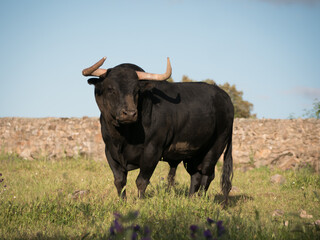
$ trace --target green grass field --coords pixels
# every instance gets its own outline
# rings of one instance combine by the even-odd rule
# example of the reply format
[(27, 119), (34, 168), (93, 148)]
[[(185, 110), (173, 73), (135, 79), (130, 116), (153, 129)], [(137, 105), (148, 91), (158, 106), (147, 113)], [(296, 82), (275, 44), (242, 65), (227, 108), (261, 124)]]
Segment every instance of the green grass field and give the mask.
[[(219, 186), (220, 178), (220, 166), (216, 171), (216, 178), (205, 195), (190, 198), (187, 196), (190, 179), (183, 166), (179, 166), (176, 179), (176, 187), (167, 191), (166, 177), (169, 169), (167, 164), (163, 162), (159, 163), (148, 187), (146, 199), (138, 199), (135, 181), (138, 171), (129, 172), (127, 188), (127, 201), (119, 200), (113, 182), (113, 176), (107, 163), (87, 159), (35, 160), (31, 161), (23, 160), (11, 155), (1, 154), (0, 161), (1, 182), (0, 187), (0, 239), (143, 239), (280, 239), (320, 239), (320, 228), (313, 223), (320, 218), (320, 176), (306, 168), (294, 171), (271, 170), (265, 167), (244, 172), (235, 170), (233, 181), (234, 188), (230, 195), (229, 208), (223, 209), (221, 205), (222, 197)], [(270, 177), (276, 174), (281, 174), (287, 179), (283, 185), (270, 183)], [(84, 194), (76, 195), (77, 190)], [(307, 211), (301, 216), (301, 210)]]

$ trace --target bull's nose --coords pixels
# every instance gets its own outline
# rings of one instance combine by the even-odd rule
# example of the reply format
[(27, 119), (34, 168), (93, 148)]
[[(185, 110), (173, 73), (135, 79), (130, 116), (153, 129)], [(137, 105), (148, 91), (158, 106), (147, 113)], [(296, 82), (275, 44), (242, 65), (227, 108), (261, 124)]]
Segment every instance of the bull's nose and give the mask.
[(119, 122), (124, 124), (136, 122), (137, 120), (138, 114), (137, 110), (123, 109), (120, 112), (120, 114), (118, 118), (117, 119)]
[(123, 110), (122, 113), (124, 116), (131, 117), (135, 117), (137, 113), (136, 114), (136, 110)]

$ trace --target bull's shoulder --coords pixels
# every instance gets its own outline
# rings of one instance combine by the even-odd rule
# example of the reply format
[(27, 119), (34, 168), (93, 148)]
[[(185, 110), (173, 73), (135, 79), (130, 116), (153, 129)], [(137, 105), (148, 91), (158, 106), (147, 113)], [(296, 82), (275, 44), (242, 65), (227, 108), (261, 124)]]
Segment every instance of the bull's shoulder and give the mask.
[(161, 106), (166, 112), (171, 106), (174, 110), (177, 106), (181, 107), (184, 105), (189, 106), (195, 106), (198, 104), (202, 105), (206, 105), (212, 102), (223, 102), (223, 105), (231, 103), (229, 95), (225, 91), (215, 84), (210, 84), (202, 82), (173, 83), (165, 82), (157, 82), (151, 83), (153, 87), (144, 92), (141, 97), (145, 103), (148, 102), (148, 109), (151, 109), (153, 105)]

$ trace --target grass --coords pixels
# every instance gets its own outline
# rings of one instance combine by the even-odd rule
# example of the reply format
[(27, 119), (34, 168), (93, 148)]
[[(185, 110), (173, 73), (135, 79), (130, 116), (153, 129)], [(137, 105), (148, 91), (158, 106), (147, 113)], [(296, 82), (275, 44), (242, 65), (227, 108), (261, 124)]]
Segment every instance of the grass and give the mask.
[[(169, 169), (166, 163), (160, 162), (157, 167), (147, 191), (146, 199), (138, 199), (135, 181), (138, 171), (129, 172), (127, 188), (127, 201), (119, 200), (113, 182), (113, 175), (107, 163), (82, 158), (76, 159), (63, 159), (51, 161), (40, 159), (32, 161), (23, 160), (15, 156), (1, 154), (0, 159), (0, 170), (2, 182), (0, 182), (0, 239), (133, 239), (137, 238), (154, 239), (211, 239), (215, 237), (219, 239), (320, 239), (320, 228), (313, 223), (320, 218), (320, 176), (308, 168), (287, 171), (273, 170), (266, 167), (251, 170), (244, 173), (240, 171), (235, 170), (233, 182), (234, 189), (230, 195), (230, 206), (223, 210), (220, 203), (223, 199), (219, 188), (220, 167), (218, 166), (216, 177), (206, 195), (189, 198), (187, 194), (190, 180), (188, 175), (182, 166), (178, 167), (175, 187), (171, 191), (167, 190), (166, 177)], [(271, 184), (270, 176), (281, 173), (286, 179), (285, 185)], [(302, 218), (299, 213), (303, 210), (313, 218)], [(218, 234), (218, 227), (222, 224), (224, 229), (223, 234)], [(135, 233), (132, 226), (139, 226), (141, 230)], [(83, 190), (82, 195), (74, 194), (79, 190)], [(145, 232), (145, 228), (150, 229), (151, 233)], [(114, 230), (115, 235), (111, 235), (110, 230)], [(208, 224), (212, 218), (215, 223)], [(208, 235), (210, 229), (213, 236)]]

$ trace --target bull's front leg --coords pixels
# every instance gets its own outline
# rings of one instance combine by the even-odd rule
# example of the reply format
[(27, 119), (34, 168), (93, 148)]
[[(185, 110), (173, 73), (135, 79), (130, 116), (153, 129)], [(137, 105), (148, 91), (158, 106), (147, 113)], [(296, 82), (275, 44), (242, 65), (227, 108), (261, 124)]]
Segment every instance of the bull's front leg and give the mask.
[(138, 197), (143, 198), (144, 198), (146, 189), (149, 183), (149, 181), (161, 157), (161, 151), (153, 144), (149, 144), (145, 147), (143, 156), (141, 157), (140, 162), (140, 171), (138, 176), (136, 180), (136, 184), (138, 189)]
[(126, 198), (126, 190), (125, 188), (127, 180), (127, 172), (120, 172), (120, 171), (115, 174), (114, 175), (114, 183), (117, 189), (118, 195), (120, 197), (124, 199)]
[(119, 197), (123, 198), (124, 200), (126, 197), (126, 192), (125, 188), (127, 181), (127, 170), (125, 169), (116, 162), (112, 157), (109, 151), (107, 149), (105, 150), (107, 159), (114, 176), (114, 184), (116, 187)]

